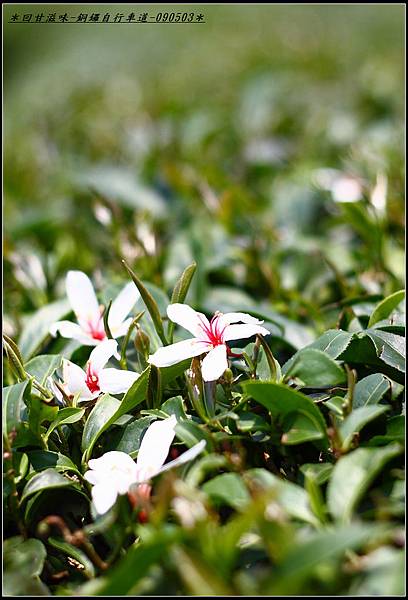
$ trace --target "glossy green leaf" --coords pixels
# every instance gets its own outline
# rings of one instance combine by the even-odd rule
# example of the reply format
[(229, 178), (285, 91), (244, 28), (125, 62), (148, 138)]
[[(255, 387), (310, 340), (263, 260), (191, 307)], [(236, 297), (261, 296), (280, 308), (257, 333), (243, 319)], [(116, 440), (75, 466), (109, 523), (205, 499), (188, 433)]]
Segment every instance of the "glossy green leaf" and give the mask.
[(224, 473), (219, 475), (207, 482), (202, 486), (202, 490), (216, 503), (226, 504), (234, 508), (239, 511), (244, 510), (250, 499), (249, 493), (241, 477), (235, 473)]
[(25, 540), (19, 537), (14, 537), (4, 541), (3, 556), (3, 594), (6, 596), (45, 596), (50, 595), (50, 591), (40, 579), (46, 557), (46, 550), (43, 543), (39, 540), (33, 538)]
[(376, 348), (378, 357), (388, 365), (404, 373), (405, 373), (405, 338), (401, 336), (376, 329), (371, 329), (366, 332), (373, 342)]
[(76, 546), (74, 546), (61, 539), (59, 539), (52, 537), (48, 537), (47, 542), (52, 547), (66, 555), (73, 558), (84, 567), (81, 571), (89, 580), (95, 576), (95, 570), (94, 566), (92, 562), (85, 553)]
[(341, 424), (339, 428), (339, 431), (342, 442), (342, 450), (348, 450), (355, 434), (360, 432), (364, 426), (388, 410), (390, 408), (386, 406), (366, 406), (354, 409)]
[(320, 350), (334, 359), (338, 358), (346, 349), (352, 340), (354, 334), (349, 332), (335, 329), (330, 329), (324, 333), (324, 334), (307, 347)]
[(141, 281), (135, 274), (126, 262), (127, 261), (122, 261), (131, 278), (138, 289), (154, 324), (157, 333), (161, 340), (164, 345), (167, 345), (167, 340), (164, 331), (163, 323), (158, 306), (156, 302), (151, 294)]
[(23, 359), (28, 360), (32, 356), (42, 343), (45, 338), (49, 336), (49, 328), (56, 321), (60, 320), (70, 312), (71, 308), (67, 299), (56, 301), (41, 308), (33, 314), (27, 317), (18, 343)]
[(302, 381), (306, 387), (322, 387), (334, 385), (342, 383), (346, 380), (346, 375), (343, 369), (329, 356), (322, 351), (315, 348), (306, 348), (299, 351), (283, 366), (282, 370), (286, 377), (296, 377)]
[(317, 407), (309, 397), (284, 385), (271, 382), (252, 382), (248, 381), (241, 384), (245, 392), (268, 409), (274, 418), (282, 419), (291, 413), (296, 413), (307, 417), (309, 429), (314, 425), (314, 435), (320, 434), (321, 441), (325, 442), (327, 437), (325, 422), (322, 415)]
[(86, 459), (91, 455), (93, 447), (98, 438), (117, 418), (117, 414), (119, 413), (120, 401), (106, 394), (99, 398), (97, 402), (88, 417), (83, 430), (81, 447)]
[(359, 448), (347, 455), (341, 458), (335, 465), (332, 476), (328, 485), (328, 507), (333, 517), (337, 520), (348, 522), (351, 520), (353, 513), (368, 487), (374, 479), (380, 472), (388, 461), (399, 455), (402, 451), (402, 447), (398, 443), (389, 445), (382, 448)]
[(70, 424), (75, 423), (81, 420), (85, 413), (85, 408), (67, 407), (61, 409), (53, 420), (45, 434), (45, 439), (48, 439), (50, 435), (54, 429), (64, 424)]
[(74, 483), (62, 475), (54, 468), (48, 468), (35, 475), (29, 480), (24, 488), (21, 500), (23, 502), (35, 493), (49, 489), (73, 486)]
[(245, 477), (266, 491), (274, 491), (276, 494), (276, 499), (286, 513), (292, 517), (301, 521), (307, 522), (313, 525), (317, 525), (317, 520), (311, 509), (308, 495), (302, 487), (284, 479), (278, 477), (265, 469), (259, 468), (254, 468), (245, 472)]
[[(197, 264), (194, 262), (186, 268), (183, 272), (176, 284), (173, 291), (171, 298), (171, 304), (178, 303), (183, 303), (186, 297), (193, 277), (197, 267)], [(168, 329), (168, 337), (171, 344), (173, 339), (173, 335), (175, 324), (169, 320)]]
[(61, 365), (63, 356), (59, 354), (55, 355), (40, 355), (33, 358), (24, 365), (25, 370), (36, 379), (37, 382), (44, 386), (47, 382), (47, 378), (53, 374)]
[(24, 399), (28, 394), (31, 387), (31, 382), (27, 380), (22, 382), (3, 388), (2, 424), (3, 428), (3, 434), (8, 435), (12, 430), (19, 430), (22, 420), (27, 420), (26, 411), (27, 413), (27, 408)]
[(404, 300), (405, 296), (405, 290), (401, 290), (392, 294), (380, 302), (376, 307), (371, 315), (369, 320), (368, 327), (371, 327), (380, 321), (388, 318), (395, 308)]
[(127, 453), (133, 458), (136, 457), (141, 443), (142, 438), (147, 428), (151, 424), (155, 417), (151, 416), (146, 416), (137, 419), (115, 431), (109, 436), (108, 450), (115, 450)]
[(52, 468), (59, 472), (70, 471), (80, 474), (77, 466), (73, 463), (71, 459), (64, 455), (56, 452), (43, 450), (35, 450), (27, 452), (28, 459), (34, 471), (40, 472), (46, 469)]
[(375, 373), (364, 378), (357, 382), (354, 390), (353, 399), (353, 408), (357, 408), (368, 405), (377, 404), (388, 390), (390, 387), (390, 382), (386, 377), (379, 373)]

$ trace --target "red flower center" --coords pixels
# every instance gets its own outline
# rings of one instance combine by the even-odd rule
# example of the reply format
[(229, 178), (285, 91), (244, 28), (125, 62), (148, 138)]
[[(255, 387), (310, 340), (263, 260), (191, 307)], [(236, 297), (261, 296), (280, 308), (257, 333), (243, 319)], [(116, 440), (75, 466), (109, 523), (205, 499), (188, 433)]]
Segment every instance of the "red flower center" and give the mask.
[(105, 331), (104, 330), (102, 317), (100, 317), (100, 318), (96, 325), (91, 321), (88, 321), (87, 326), (88, 324), (88, 330), (91, 337), (97, 340), (101, 340), (105, 339), (106, 335)]
[(206, 338), (203, 342), (210, 343), (214, 347), (224, 344), (223, 336), (226, 326), (221, 327), (219, 323), (219, 315), (214, 315), (208, 325), (207, 325), (202, 318), (200, 318), (201, 324), (201, 328)]
[(99, 384), (99, 380), (97, 374), (93, 371), (91, 366), (89, 362), (86, 369), (86, 379), (85, 381), (87, 386), (91, 393), (92, 393), (96, 392), (100, 390)]

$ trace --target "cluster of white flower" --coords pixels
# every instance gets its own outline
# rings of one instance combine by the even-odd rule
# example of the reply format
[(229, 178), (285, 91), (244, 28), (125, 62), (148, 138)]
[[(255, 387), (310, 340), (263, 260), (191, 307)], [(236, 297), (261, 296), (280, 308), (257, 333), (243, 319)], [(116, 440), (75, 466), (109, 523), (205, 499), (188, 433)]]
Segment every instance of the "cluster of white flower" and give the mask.
[[(66, 280), (66, 291), (73, 311), (77, 319), (77, 323), (65, 320), (54, 323), (49, 330), (54, 337), (58, 331), (63, 337), (75, 339), (84, 345), (95, 346), (84, 370), (65, 358), (62, 367), (62, 381), (56, 382), (49, 377), (49, 384), (57, 399), (62, 403), (65, 396), (75, 398), (78, 403), (95, 399), (102, 393), (118, 394), (126, 393), (140, 375), (136, 372), (104, 367), (112, 356), (119, 358), (116, 339), (126, 335), (133, 318), (127, 316), (141, 295), (133, 283), (127, 284), (111, 304), (107, 324), (114, 339), (107, 339), (103, 318), (103, 307), (99, 306), (93, 286), (89, 278), (81, 271), (69, 271)], [(92, 499), (97, 512), (103, 514), (114, 504), (118, 495), (130, 493), (133, 487), (139, 485), (166, 470), (192, 460), (205, 448), (205, 441), (201, 441), (175, 460), (164, 464), (175, 435), (176, 418), (172, 416), (161, 421), (157, 421), (150, 425), (143, 438), (136, 462), (126, 453), (116, 451), (108, 452), (99, 458), (88, 461), (90, 470), (85, 473), (85, 479), (92, 484)], [(262, 322), (245, 313), (218, 313), (209, 321), (205, 315), (194, 310), (188, 305), (177, 303), (168, 305), (167, 314), (170, 320), (188, 330), (194, 337), (161, 348), (149, 357), (149, 363), (158, 367), (166, 367), (187, 359), (206, 354), (202, 362), (202, 373), (204, 381), (216, 381), (228, 367), (228, 357), (232, 354), (227, 342), (238, 339), (248, 338), (257, 334), (266, 335), (270, 332), (261, 326)]]

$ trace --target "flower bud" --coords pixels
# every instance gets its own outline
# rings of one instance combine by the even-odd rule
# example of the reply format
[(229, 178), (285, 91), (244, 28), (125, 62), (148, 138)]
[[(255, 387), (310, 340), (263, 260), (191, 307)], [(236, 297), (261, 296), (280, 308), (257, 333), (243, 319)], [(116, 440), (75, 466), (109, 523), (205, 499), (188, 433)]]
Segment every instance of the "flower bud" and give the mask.
[(141, 354), (147, 359), (149, 357), (150, 345), (150, 340), (147, 334), (143, 330), (139, 328), (136, 334), (134, 342), (136, 350)]
[(227, 368), (224, 373), (224, 378), (226, 382), (226, 383), (231, 385), (233, 383), (233, 379), (234, 377), (231, 369), (229, 368)]

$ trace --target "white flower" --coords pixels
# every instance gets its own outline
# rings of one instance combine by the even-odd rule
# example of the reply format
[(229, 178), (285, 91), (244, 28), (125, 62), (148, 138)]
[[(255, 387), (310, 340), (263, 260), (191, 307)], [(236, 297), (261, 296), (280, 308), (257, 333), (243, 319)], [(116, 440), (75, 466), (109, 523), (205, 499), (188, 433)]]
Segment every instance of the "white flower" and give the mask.
[[(107, 337), (105, 332), (102, 313), (92, 283), (86, 274), (80, 271), (68, 271), (66, 279), (66, 289), (68, 298), (78, 323), (65, 320), (54, 323), (50, 328), (51, 335), (56, 336), (58, 331), (62, 337), (76, 339), (84, 345), (96, 346)], [(112, 303), (108, 319), (108, 325), (113, 337), (118, 338), (126, 334), (133, 318), (125, 319), (140, 296), (136, 287), (131, 281), (122, 290)]]
[[(90, 400), (96, 397), (101, 393), (121, 394), (127, 391), (140, 375), (134, 372), (112, 368), (103, 368), (110, 358), (116, 354), (117, 350), (117, 342), (114, 340), (105, 340), (98, 345), (91, 353), (85, 371), (81, 368), (67, 359), (63, 359), (63, 381), (59, 383), (67, 396), (74, 396), (79, 394), (78, 401), (83, 401)], [(58, 400), (63, 402), (63, 395), (50, 377), (48, 380), (52, 390)]]
[(225, 342), (245, 338), (249, 338), (257, 334), (268, 335), (269, 331), (260, 325), (264, 322), (244, 313), (218, 313), (209, 321), (205, 315), (194, 310), (186, 304), (175, 303), (168, 306), (167, 311), (168, 317), (174, 322), (182, 326), (193, 334), (193, 338), (160, 348), (154, 354), (149, 357), (149, 362), (157, 367), (166, 367), (177, 363), (183, 360), (208, 353), (202, 363), (202, 376), (205, 381), (213, 381), (219, 378), (228, 367), (227, 356), (234, 356)]
[(84, 475), (85, 479), (93, 485), (92, 492), (92, 498), (96, 511), (100, 514), (107, 512), (116, 501), (117, 496), (128, 493), (133, 485), (143, 483), (162, 472), (174, 467), (185, 463), (195, 458), (204, 448), (206, 444), (204, 439), (176, 459), (164, 465), (166, 459), (175, 434), (176, 417), (174, 415), (164, 420), (155, 422), (149, 426), (142, 440), (136, 464), (128, 454), (118, 451), (107, 452), (99, 458), (90, 460), (88, 464), (90, 468)]

